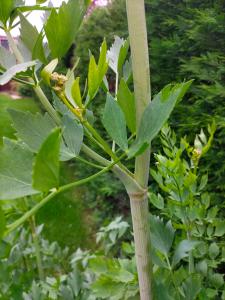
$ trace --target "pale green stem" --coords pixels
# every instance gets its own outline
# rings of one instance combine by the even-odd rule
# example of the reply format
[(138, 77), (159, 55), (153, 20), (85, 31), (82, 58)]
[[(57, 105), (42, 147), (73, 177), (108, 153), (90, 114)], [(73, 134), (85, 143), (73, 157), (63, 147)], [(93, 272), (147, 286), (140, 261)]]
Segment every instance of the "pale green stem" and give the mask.
[[(151, 99), (150, 80), (149, 58), (147, 36), (144, 0), (126, 0), (128, 23), (131, 52), (133, 75), (136, 106), (136, 114), (137, 132), (140, 125), (141, 118), (146, 107)], [(130, 193), (131, 212), (132, 216), (134, 233), (135, 251), (138, 274), (140, 293), (140, 300), (153, 300), (152, 289), (152, 272), (150, 252), (150, 235), (148, 205), (148, 199), (145, 193)], [(140, 185), (145, 189), (147, 188), (149, 175), (150, 153), (150, 147), (141, 155), (136, 158), (135, 163), (135, 178)]]
[(32, 216), (30, 219), (30, 225), (32, 233), (32, 236), (34, 244), (36, 258), (37, 266), (39, 277), (39, 278), (42, 282), (44, 279), (44, 272), (42, 263), (41, 254), (40, 246), (39, 241), (40, 243), (38, 236), (36, 232), (36, 227), (35, 216)]
[(24, 61), (23, 57), (18, 48), (9, 30), (5, 30), (6, 35), (8, 40), (9, 46), (11, 50), (14, 54), (16, 58), (18, 63), (23, 63)]
[(60, 125), (60, 119), (57, 113), (48, 100), (44, 93), (39, 85), (34, 87), (34, 90), (37, 96), (44, 107), (49, 114), (56, 123), (58, 125)]
[[(115, 86), (115, 100), (117, 98), (118, 88), (119, 75), (117, 71), (116, 75)], [(114, 140), (112, 143), (112, 151), (115, 152), (116, 148), (116, 144)]]

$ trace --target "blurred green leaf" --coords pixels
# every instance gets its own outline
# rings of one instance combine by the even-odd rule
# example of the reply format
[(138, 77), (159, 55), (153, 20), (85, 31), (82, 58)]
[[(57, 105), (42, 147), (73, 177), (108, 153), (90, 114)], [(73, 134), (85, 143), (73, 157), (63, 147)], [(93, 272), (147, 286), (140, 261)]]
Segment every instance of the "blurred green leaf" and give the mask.
[[(0, 203), (0, 242), (1, 240), (1, 239), (5, 230), (6, 224), (6, 222), (4, 212)], [(1, 243), (0, 245), (1, 247)]]
[(63, 132), (63, 136), (65, 144), (66, 144), (67, 148), (64, 147), (64, 152), (60, 154), (64, 156), (68, 156), (68, 158), (72, 158), (77, 156), (79, 155), (83, 140), (83, 129), (82, 125), (77, 123), (76, 119), (72, 119), (68, 116), (64, 114), (62, 121), (62, 126), (64, 126)]
[(188, 240), (182, 240), (177, 246), (175, 250), (175, 252), (173, 258), (172, 265), (173, 267), (180, 262), (180, 260), (188, 256), (190, 251), (191, 251), (201, 242)]
[(1, 0), (0, 11), (0, 22), (1, 20), (3, 24), (6, 25), (6, 23), (9, 18), (12, 11), (14, 7), (14, 0)]
[(32, 187), (31, 182), (32, 172), (32, 168), (33, 156), (31, 152), (27, 150), (24, 146), (14, 141), (8, 139), (4, 139), (4, 144), (0, 151), (0, 187), (1, 185), (0, 194), (0, 200), (8, 200), (20, 198), (25, 196), (30, 195), (37, 193)]
[(82, 100), (81, 95), (79, 82), (80, 78), (78, 76), (73, 82), (71, 90), (71, 93), (74, 100), (78, 107), (82, 107)]
[(85, 11), (85, 5), (80, 3), (83, 1), (75, 0), (69, 0), (68, 3), (63, 2), (63, 3), (57, 13), (57, 9), (52, 9), (51, 13), (44, 27), (52, 57), (55, 58), (60, 58), (64, 56), (74, 41), (76, 35), (83, 19)]
[(126, 123), (124, 115), (122, 111), (117, 103), (113, 97), (109, 94), (107, 94), (106, 104), (104, 110), (103, 117), (102, 121), (105, 128), (110, 136), (116, 143), (119, 146), (124, 150), (127, 150), (128, 146), (126, 127)]
[(154, 248), (155, 248), (164, 254), (168, 254), (171, 248), (173, 242), (175, 231), (171, 223), (171, 221), (168, 221), (167, 224), (164, 224), (163, 220), (162, 220), (158, 217), (151, 215), (150, 218), (151, 241)]
[(220, 251), (219, 247), (214, 241), (209, 247), (208, 251), (209, 253), (210, 258), (213, 259), (214, 259), (219, 255)]
[(198, 295), (200, 292), (202, 288), (201, 276), (196, 274), (193, 274), (186, 279), (182, 285), (184, 291), (185, 297), (186, 300), (195, 300)]
[(32, 53), (34, 46), (37, 40), (39, 34), (37, 28), (30, 23), (27, 19), (22, 13), (19, 13), (20, 21), (20, 37), (24, 44), (30, 51)]
[(35, 159), (33, 169), (33, 174), (32, 178), (33, 182), (33, 187), (38, 190), (45, 192), (49, 191), (50, 189), (58, 187), (59, 183), (59, 174), (60, 166), (59, 161), (60, 139), (60, 129), (56, 127), (50, 134), (41, 146), (41, 147)]
[(0, 85), (4, 85), (8, 83), (15, 75), (21, 72), (24, 72), (31, 67), (33, 67), (36, 63), (36, 61), (29, 61), (31, 62), (20, 63), (22, 64), (17, 64), (9, 68), (6, 72), (1, 75), (0, 76)]
[(117, 99), (118, 103), (123, 111), (125, 116), (127, 125), (131, 132), (134, 133), (136, 130), (136, 118), (135, 99), (134, 94), (130, 91), (124, 79), (121, 79), (117, 95)]
[(51, 131), (51, 130), (55, 128), (55, 124), (47, 113), (43, 115), (39, 113), (33, 114), (29, 112), (24, 112), (10, 109), (9, 112), (13, 121), (13, 125), (17, 132), (17, 137), (21, 139), (33, 152), (37, 152), (44, 141), (48, 136)]
[(149, 196), (150, 202), (156, 207), (159, 209), (163, 209), (164, 207), (164, 200), (162, 196), (158, 193), (157, 195), (151, 192), (150, 191)]

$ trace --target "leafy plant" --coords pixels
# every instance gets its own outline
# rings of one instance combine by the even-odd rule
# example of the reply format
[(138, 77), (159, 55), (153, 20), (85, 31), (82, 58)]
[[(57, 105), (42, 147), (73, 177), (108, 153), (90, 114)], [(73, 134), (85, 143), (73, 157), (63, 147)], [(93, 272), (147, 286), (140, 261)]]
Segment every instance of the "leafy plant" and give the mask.
[[(147, 190), (149, 172), (150, 144), (169, 117), (176, 103), (181, 100), (192, 81), (174, 85), (168, 85), (151, 100), (147, 38), (145, 24), (144, 1), (134, 2), (127, 2), (127, 9), (132, 61), (135, 104), (127, 83), (131, 73), (127, 59), (129, 42), (116, 38), (113, 47), (108, 51), (106, 41), (101, 44), (98, 62), (90, 55), (86, 88), (82, 89), (79, 84), (79, 78), (73, 78), (76, 65), (64, 75), (57, 72), (58, 61), (68, 50), (80, 25), (87, 5), (87, 1), (70, 1), (59, 8), (46, 7), (39, 4), (33, 7), (18, 6), (13, 2), (11, 7), (2, 12), (2, 27), (6, 32), (10, 47), (18, 63), (8, 68), (2, 66), (0, 82), (5, 83), (12, 79), (26, 83), (32, 87), (46, 110), (46, 115), (34, 115), (18, 112), (11, 112), (12, 119), (19, 138), (16, 142), (5, 139), (1, 152), (0, 173), (0, 184), (4, 187), (0, 195), (1, 200), (14, 200), (21, 197), (37, 196), (39, 201), (28, 211), (15, 221), (6, 225), (3, 221), (1, 230), (4, 237), (32, 218), (39, 209), (59, 194), (86, 183), (111, 170), (122, 182), (130, 198), (133, 226), (136, 261), (141, 299), (152, 299), (151, 261)], [(115, 264), (110, 261), (105, 265), (107, 272), (98, 278), (92, 287), (96, 289), (96, 297), (98, 297), (98, 279), (100, 286), (109, 285), (111, 293), (119, 299), (137, 297), (137, 287), (134, 274), (129, 269), (129, 263), (118, 260)], [(60, 161), (68, 161), (82, 155), (83, 151), (92, 161), (81, 159), (87, 164), (91, 164), (100, 170), (92, 176), (60, 186)], [(31, 47), (27, 34), (36, 31), (21, 14), (34, 9), (51, 10), (40, 34), (36, 34), (35, 47)], [(109, 142), (98, 132), (93, 121), (92, 109), (100, 87), (105, 91), (106, 99), (102, 120)], [(13, 39), (10, 32), (15, 24), (15, 18), (18, 14), (22, 25), (19, 46)], [(168, 252), (172, 244), (173, 231), (170, 222), (167, 226), (168, 240), (161, 241), (160, 249), (164, 254)], [(109, 66), (116, 76), (116, 87), (113, 95), (109, 90), (106, 75)], [(59, 287), (65, 278), (50, 279), (44, 283), (43, 290), (47, 289), (45, 296), (50, 297), (52, 290), (48, 290), (47, 286)], [(51, 104), (41, 88), (42, 83), (49, 87), (54, 99), (54, 105)], [(125, 158), (129, 159), (135, 157), (135, 169), (129, 167)], [(125, 108), (123, 96), (129, 94), (130, 105)], [(103, 298), (109, 298), (109, 291), (104, 289), (100, 292)], [(41, 272), (39, 256), (40, 252), (36, 247), (37, 266)], [(43, 61), (43, 31), (47, 38)], [(123, 288), (136, 283), (133, 293)], [(209, 144), (205, 144), (202, 151), (206, 151)], [(194, 282), (190, 279), (186, 284), (190, 286)], [(61, 21), (65, 22), (70, 28), (65, 28)], [(94, 149), (90, 144), (95, 144), (99, 150)], [(178, 254), (175, 262), (179, 262), (180, 257)], [(115, 231), (110, 237), (115, 239)], [(155, 235), (160, 235), (157, 228)], [(116, 94), (120, 94), (118, 102)], [(132, 118), (127, 117), (132, 114)]]

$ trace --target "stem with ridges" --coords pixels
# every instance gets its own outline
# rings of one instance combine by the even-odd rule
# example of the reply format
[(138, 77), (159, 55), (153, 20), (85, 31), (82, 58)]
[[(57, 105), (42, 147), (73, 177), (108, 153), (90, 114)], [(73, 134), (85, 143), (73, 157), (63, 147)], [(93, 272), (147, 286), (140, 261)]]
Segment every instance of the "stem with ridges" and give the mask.
[[(147, 36), (145, 14), (144, 0), (126, 0), (129, 34), (130, 43), (134, 84), (136, 107), (136, 114), (137, 132), (140, 125), (140, 121), (143, 113), (151, 98), (150, 81), (150, 77), (149, 58)], [(149, 300), (153, 299), (151, 282), (152, 278), (150, 251), (150, 231), (149, 224), (148, 201), (146, 193), (130, 193), (131, 211), (133, 224), (135, 247), (135, 251), (140, 291), (140, 300)], [(141, 155), (136, 158), (135, 163), (135, 178), (140, 185), (146, 190), (149, 176), (150, 152), (150, 147)]]
[(42, 263), (40, 247), (40, 243), (39, 238), (36, 231), (36, 227), (35, 216), (32, 216), (30, 219), (30, 224), (32, 235), (35, 251), (37, 266), (39, 277), (39, 279), (43, 281), (44, 279), (44, 272)]

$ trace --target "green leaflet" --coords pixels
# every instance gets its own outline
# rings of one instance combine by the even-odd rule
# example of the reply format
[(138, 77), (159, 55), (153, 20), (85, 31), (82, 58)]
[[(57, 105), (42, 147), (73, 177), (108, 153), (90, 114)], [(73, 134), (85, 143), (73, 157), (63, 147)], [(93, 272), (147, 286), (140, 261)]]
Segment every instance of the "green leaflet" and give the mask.
[(102, 121), (105, 128), (110, 136), (116, 143), (119, 146), (124, 150), (127, 150), (128, 146), (126, 127), (126, 123), (124, 115), (121, 109), (117, 103), (114, 99), (110, 94), (107, 94), (106, 104), (104, 110), (103, 117)]
[(41, 147), (35, 159), (33, 169), (32, 183), (34, 188), (38, 190), (43, 192), (47, 192), (53, 188), (57, 188), (59, 184), (59, 177), (60, 165), (59, 161), (60, 141), (60, 129), (56, 127), (50, 134), (44, 142)]
[(14, 0), (1, 0), (0, 9), (0, 22), (1, 20), (4, 25), (5, 25), (10, 16), (11, 13), (14, 7)]
[(17, 73), (24, 72), (29, 68), (35, 65), (36, 63), (36, 61), (29, 61), (31, 62), (20, 63), (22, 64), (17, 64), (8, 69), (7, 71), (0, 76), (0, 85), (4, 85), (10, 81)]
[(1, 237), (2, 237), (5, 230), (6, 224), (6, 222), (4, 212), (0, 203), (0, 239), (1, 241)]
[(71, 93), (73, 98), (75, 102), (78, 106), (78, 107), (82, 107), (82, 99), (81, 95), (79, 82), (80, 78), (81, 77), (77, 77), (73, 82), (71, 89)]
[(43, 46), (42, 41), (43, 43), (43, 32), (39, 33), (36, 27), (35, 27), (26, 19), (22, 13), (19, 13), (20, 19), (21, 28), (20, 29), (20, 38), (29, 51), (32, 53), (32, 59), (38, 59), (43, 62), (47, 61), (46, 60)]
[(20, 22), (21, 27), (20, 28), (20, 37), (22, 41), (27, 48), (31, 52), (32, 52), (37, 39), (39, 35), (37, 28), (32, 25), (24, 16), (23, 14), (19, 12)]
[(100, 54), (98, 63), (97, 65), (93, 55), (91, 55), (89, 64), (88, 75), (88, 91), (89, 101), (91, 101), (95, 96), (103, 80), (108, 68), (108, 64), (106, 60), (107, 45), (105, 40), (104, 40), (101, 46), (100, 50)]
[(123, 111), (125, 116), (127, 125), (131, 132), (134, 133), (136, 130), (136, 118), (135, 99), (134, 94), (130, 91), (124, 79), (121, 79), (119, 89), (117, 95), (117, 100), (119, 105)]
[(188, 256), (190, 251), (192, 251), (199, 243), (198, 241), (184, 240), (177, 245), (173, 258), (172, 264), (173, 268), (178, 262), (179, 264), (180, 260)]
[(155, 216), (151, 215), (150, 219), (151, 241), (154, 248), (155, 248), (164, 254), (168, 254), (171, 248), (174, 238), (175, 231), (171, 223), (171, 221), (168, 221), (167, 224), (164, 224), (163, 220)]
[(52, 130), (56, 127), (54, 123), (47, 113), (43, 115), (39, 113), (33, 114), (29, 112), (25, 112), (14, 110), (9, 110), (9, 112), (13, 121), (14, 128), (16, 129), (17, 133), (17, 137), (21, 139), (33, 152), (38, 152), (39, 149), (43, 142), (48, 136), (51, 131)]
[[(24, 112), (11, 109), (10, 108), (9, 112), (13, 121), (13, 126), (17, 131), (16, 136), (20, 139), (29, 147), (32, 152), (37, 153), (45, 139), (47, 138), (49, 134), (56, 126), (56, 125), (48, 114), (41, 115), (40, 113), (33, 114), (29, 112)], [(79, 153), (83, 137), (83, 132), (81, 127), (77, 124), (75, 120), (68, 117), (69, 121), (64, 121), (68, 119), (64, 115), (63, 119), (63, 124), (65, 127), (63, 133), (64, 142), (61, 138), (60, 160), (64, 161), (72, 158), (78, 155)], [(64, 140), (66, 143), (69, 139), (68, 145), (65, 145)], [(71, 137), (67, 136), (70, 131)], [(77, 133), (77, 136), (73, 135)]]
[(32, 168), (33, 154), (26, 148), (20, 144), (16, 142), (11, 140), (5, 139), (3, 148), (1, 148), (0, 153), (0, 200), (8, 200), (20, 198), (25, 196), (30, 195), (37, 193), (32, 187), (31, 176), (32, 178)]
[(57, 13), (56, 9), (52, 10), (50, 15), (44, 28), (48, 40), (50, 51), (51, 49), (51, 54), (53, 58), (61, 58), (68, 50), (74, 41), (76, 35), (81, 24), (85, 11), (85, 5), (80, 5), (80, 0), (69, 0), (68, 4), (64, 2), (63, 3)]
[(192, 80), (181, 84), (174, 85), (176, 86), (168, 85), (154, 97), (153, 101), (149, 103), (144, 112), (142, 117), (138, 131), (137, 138), (136, 140), (129, 150), (128, 155), (129, 158), (140, 154), (147, 148), (150, 143), (159, 132), (162, 127), (169, 117), (177, 102), (180, 101), (190, 86), (192, 82)]
[(201, 276), (198, 274), (192, 274), (186, 279), (182, 285), (184, 291), (185, 297), (186, 300), (194, 300), (198, 298), (196, 298), (200, 292), (202, 288)]
[(62, 157), (66, 160), (73, 158), (79, 155), (80, 151), (83, 141), (83, 129), (82, 125), (77, 123), (76, 119), (71, 119), (68, 115), (64, 115), (62, 120), (63, 126), (64, 124), (63, 136), (65, 143), (67, 147), (62, 147), (63, 151), (64, 150), (61, 154)]

